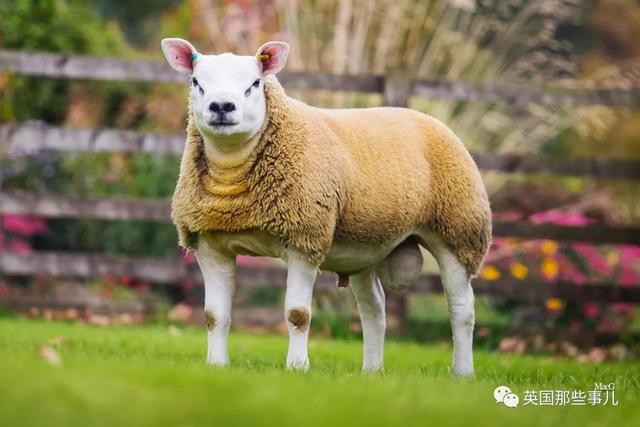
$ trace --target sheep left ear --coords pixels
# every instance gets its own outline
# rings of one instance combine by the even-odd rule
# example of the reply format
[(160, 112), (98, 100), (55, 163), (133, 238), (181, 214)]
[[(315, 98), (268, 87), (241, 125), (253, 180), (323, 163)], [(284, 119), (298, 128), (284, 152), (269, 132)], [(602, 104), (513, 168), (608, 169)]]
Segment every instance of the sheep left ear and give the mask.
[(168, 63), (177, 71), (190, 75), (193, 73), (194, 63), (195, 60), (199, 55), (195, 48), (188, 41), (177, 38), (166, 38), (161, 41), (162, 49)]
[(289, 51), (289, 46), (287, 43), (278, 41), (272, 41), (264, 44), (259, 48), (256, 54), (256, 58), (261, 65), (263, 75), (275, 74), (282, 70), (286, 63)]

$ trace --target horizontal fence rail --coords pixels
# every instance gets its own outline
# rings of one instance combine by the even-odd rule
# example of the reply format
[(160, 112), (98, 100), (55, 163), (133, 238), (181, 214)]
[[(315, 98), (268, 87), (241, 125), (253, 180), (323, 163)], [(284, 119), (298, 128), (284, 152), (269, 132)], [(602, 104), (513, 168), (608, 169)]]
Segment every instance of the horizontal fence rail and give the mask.
[[(0, 71), (57, 78), (176, 83), (186, 82), (187, 78), (172, 69), (164, 63), (156, 61), (101, 58), (51, 53), (31, 53), (15, 51), (0, 50)], [(640, 89), (605, 89), (527, 88), (489, 84), (479, 84), (424, 80), (416, 80), (409, 84), (409, 91), (417, 96), (464, 101), (500, 101), (512, 103), (568, 104), (579, 105), (596, 104), (640, 108)], [(282, 72), (278, 77), (286, 87), (296, 88), (386, 93), (388, 78), (381, 76), (350, 76), (332, 75), (313, 72)]]
[[(202, 277), (196, 265), (173, 260), (143, 258), (75, 253), (53, 253), (40, 252), (24, 255), (9, 253), (0, 253), (0, 269), (7, 274), (18, 276), (49, 275), (68, 278), (87, 279), (108, 275), (133, 278), (159, 283), (174, 283), (187, 280), (196, 283), (202, 283)], [(528, 301), (543, 301), (548, 298), (560, 298), (574, 301), (623, 302), (640, 302), (640, 288), (620, 286), (613, 283), (599, 283), (579, 285), (564, 282), (548, 283), (532, 280), (501, 279), (498, 283), (477, 278), (473, 282), (474, 292), (478, 295), (489, 295)], [(236, 275), (236, 282), (239, 287), (251, 288), (268, 285), (283, 287), (286, 281), (286, 271), (281, 267), (253, 266), (239, 266)], [(411, 288), (412, 292), (430, 293), (442, 292), (442, 286), (438, 275), (424, 275)], [(324, 290), (336, 287), (337, 277), (332, 273), (322, 272), (315, 283), (317, 287)]]
[[(14, 214), (33, 215), (51, 218), (78, 218), (105, 220), (144, 220), (166, 222), (171, 220), (169, 203), (162, 199), (97, 198), (84, 199), (46, 194), (40, 195), (18, 191), (0, 192), (0, 214)], [(529, 239), (547, 239), (563, 241), (575, 241), (602, 244), (621, 244), (640, 245), (640, 228), (622, 227), (607, 227), (599, 225), (592, 225), (577, 227), (563, 226), (545, 223), (539, 224), (523, 221), (515, 222), (493, 222), (493, 236)]]
[[(182, 155), (186, 136), (177, 134), (143, 133), (134, 131), (111, 129), (89, 129), (56, 127), (34, 122), (17, 124), (0, 125), (0, 154), (15, 156), (27, 155), (45, 149), (69, 152), (121, 152), (126, 153)], [(564, 176), (586, 176), (610, 179), (640, 179), (640, 161), (609, 159), (583, 158), (555, 158), (550, 156), (474, 153), (473, 157), (480, 169), (514, 173), (543, 173)]]

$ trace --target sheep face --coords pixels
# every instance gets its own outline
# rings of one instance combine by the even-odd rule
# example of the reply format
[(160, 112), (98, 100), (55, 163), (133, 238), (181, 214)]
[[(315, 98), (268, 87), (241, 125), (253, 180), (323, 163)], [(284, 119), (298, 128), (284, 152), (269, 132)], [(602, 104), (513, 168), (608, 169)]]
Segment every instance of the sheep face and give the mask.
[(212, 142), (219, 151), (232, 151), (240, 148), (260, 130), (265, 119), (266, 104), (263, 78), (269, 74), (275, 74), (283, 68), (286, 62), (288, 51), (288, 44), (281, 42), (269, 42), (259, 48), (256, 56), (241, 56), (229, 53), (217, 55), (202, 55), (188, 41), (180, 39), (163, 39), (162, 48), (168, 63), (175, 69), (190, 76), (190, 98), (196, 126), (206, 140)]

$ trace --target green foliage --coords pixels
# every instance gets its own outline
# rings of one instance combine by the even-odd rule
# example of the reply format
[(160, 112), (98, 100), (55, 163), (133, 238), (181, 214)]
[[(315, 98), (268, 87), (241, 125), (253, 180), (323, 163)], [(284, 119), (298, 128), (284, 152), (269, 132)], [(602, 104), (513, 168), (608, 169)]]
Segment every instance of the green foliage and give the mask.
[(252, 306), (264, 306), (262, 307), (276, 306), (281, 303), (283, 295), (282, 288), (271, 286), (264, 286), (249, 289), (247, 293), (246, 300), (247, 305)]
[[(117, 28), (102, 21), (84, 0), (6, 0), (0, 2), (0, 47), (6, 49), (41, 52), (56, 52), (72, 54), (90, 54), (110, 56), (121, 55), (125, 50), (125, 44)], [(65, 80), (46, 79), (41, 77), (12, 76), (3, 91), (0, 91), (0, 121), (39, 119), (52, 123), (62, 122), (66, 111), (69, 92), (72, 83)]]
[(179, 0), (147, 0), (125, 1), (101, 0), (91, 0), (91, 3), (99, 10), (101, 15), (108, 19), (115, 19), (119, 23), (126, 35), (128, 40), (137, 45), (144, 45), (148, 44), (150, 39), (155, 35), (161, 15), (167, 11), (176, 7), (183, 1)]
[[(459, 381), (448, 375), (451, 352), (450, 346), (426, 346), (390, 341), (386, 345), (386, 373), (367, 375), (359, 373), (363, 347), (359, 341), (325, 340), (312, 336), (310, 347), (311, 371), (306, 374), (286, 372), (283, 365), (287, 344), (286, 337), (233, 334), (230, 338), (231, 366), (223, 370), (204, 365), (206, 338), (204, 329), (186, 329), (178, 336), (171, 335), (166, 326), (105, 328), (46, 322), (0, 319), (0, 378), (5, 392), (0, 400), (0, 425), (93, 426), (111, 425), (160, 426), (168, 425), (280, 426), (348, 426), (495, 425), (497, 420), (508, 426), (630, 426), (639, 424), (640, 364), (636, 362), (613, 364), (580, 363), (539, 357), (502, 355), (481, 351), (476, 352), (476, 379)], [(619, 406), (573, 406), (555, 407), (523, 406), (524, 390), (593, 390), (595, 382), (615, 383)], [(51, 366), (38, 356), (37, 347), (57, 337), (65, 338), (67, 342), (58, 349), (62, 362), (60, 366)], [(507, 385), (521, 397), (520, 406), (514, 410), (495, 403), (492, 390), (499, 385)]]

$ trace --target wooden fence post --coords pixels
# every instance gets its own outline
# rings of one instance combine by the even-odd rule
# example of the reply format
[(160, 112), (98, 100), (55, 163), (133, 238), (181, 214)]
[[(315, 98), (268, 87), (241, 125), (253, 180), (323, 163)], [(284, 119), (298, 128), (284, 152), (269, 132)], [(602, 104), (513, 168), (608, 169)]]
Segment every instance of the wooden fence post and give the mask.
[[(407, 74), (400, 70), (389, 72), (384, 81), (384, 105), (395, 107), (408, 107), (410, 98), (412, 91), (412, 84), (411, 80)], [(402, 333), (406, 328), (406, 324), (408, 313), (408, 294), (403, 292), (387, 292), (388, 330), (398, 333)]]
[(412, 92), (412, 83), (410, 78), (405, 73), (398, 71), (389, 73), (384, 82), (384, 89), (383, 93), (385, 106), (400, 107), (408, 107), (409, 103), (409, 98)]

